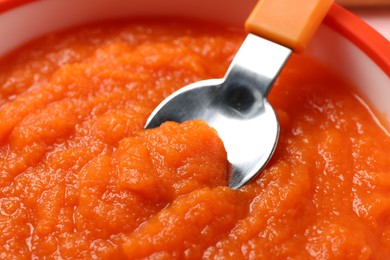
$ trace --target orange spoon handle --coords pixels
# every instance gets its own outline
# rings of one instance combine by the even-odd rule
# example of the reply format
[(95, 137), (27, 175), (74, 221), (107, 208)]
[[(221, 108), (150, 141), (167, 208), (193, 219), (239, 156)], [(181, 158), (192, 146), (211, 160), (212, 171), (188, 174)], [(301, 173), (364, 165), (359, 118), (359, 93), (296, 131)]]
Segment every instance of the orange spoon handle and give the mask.
[(302, 52), (312, 37), (330, 8), (334, 0), (260, 0), (255, 7), (246, 21), (245, 27), (248, 32), (277, 43), (293, 50), (296, 52)]

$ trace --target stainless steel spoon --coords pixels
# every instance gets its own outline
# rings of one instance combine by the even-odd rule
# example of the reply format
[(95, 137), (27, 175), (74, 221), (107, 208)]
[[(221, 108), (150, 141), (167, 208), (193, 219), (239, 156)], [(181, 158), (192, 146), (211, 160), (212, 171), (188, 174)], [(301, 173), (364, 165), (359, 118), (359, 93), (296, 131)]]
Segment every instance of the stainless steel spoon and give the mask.
[[(229, 187), (236, 189), (242, 186), (256, 176), (270, 159), (275, 149), (279, 134), (279, 124), (275, 113), (266, 98), (274, 81), (293, 50), (298, 51), (303, 50), (330, 7), (333, 0), (261, 0), (256, 6), (245, 24), (249, 33), (232, 62), (224, 78), (201, 81), (187, 86), (175, 92), (162, 102), (153, 112), (147, 121), (145, 128), (154, 128), (166, 121), (172, 121), (181, 122), (196, 119), (204, 120), (211, 126), (216, 129), (226, 148), (228, 160), (231, 165), (231, 173), (229, 177)], [(302, 11), (296, 12), (297, 6), (305, 5)], [(293, 27), (288, 25), (293, 21)]]

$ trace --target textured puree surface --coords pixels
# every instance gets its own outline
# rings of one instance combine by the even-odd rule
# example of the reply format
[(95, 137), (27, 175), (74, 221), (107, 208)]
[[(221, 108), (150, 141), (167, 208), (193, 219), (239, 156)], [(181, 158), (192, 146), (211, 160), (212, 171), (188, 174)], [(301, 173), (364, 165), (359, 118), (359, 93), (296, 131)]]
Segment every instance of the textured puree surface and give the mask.
[(375, 122), (370, 112), (345, 82), (330, 71), (305, 56), (293, 56), (282, 73), (270, 95), (270, 101), (276, 109), (281, 125), (280, 141), (275, 154), (262, 176), (235, 192), (227, 187), (227, 163), (225, 150), (215, 131), (202, 122), (167, 123), (157, 129), (143, 130), (144, 123), (155, 106), (173, 91), (189, 83), (202, 79), (222, 77), (244, 37), (243, 33), (230, 29), (177, 21), (140, 21), (89, 26), (47, 36), (31, 43), (3, 59), (0, 68), (0, 259), (49, 257), (82, 259), (105, 258), (152, 258), (161, 259), (184, 258), (264, 258), (309, 257), (346, 259), (385, 258), (390, 256), (390, 139)]

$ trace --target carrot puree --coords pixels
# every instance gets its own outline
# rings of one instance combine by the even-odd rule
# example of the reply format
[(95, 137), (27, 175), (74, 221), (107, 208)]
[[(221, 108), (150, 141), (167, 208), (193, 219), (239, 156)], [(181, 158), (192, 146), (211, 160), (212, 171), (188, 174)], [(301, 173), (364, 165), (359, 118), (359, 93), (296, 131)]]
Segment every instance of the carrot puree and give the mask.
[(200, 120), (180, 124), (169, 122), (157, 129), (143, 130), (144, 123), (155, 106), (174, 90), (197, 80), (222, 77), (244, 37), (241, 31), (181, 22), (137, 21), (90, 26), (46, 36), (31, 43), (3, 59), (0, 68), (0, 259), (61, 258), (88, 259), (153, 258), (157, 259), (186, 258), (319, 258), (384, 259), (390, 256), (390, 139), (358, 96), (351, 91), (349, 85), (326, 68), (305, 56), (293, 56), (277, 81), (269, 98), (277, 112), (281, 125), (280, 141), (274, 156), (260, 177), (237, 191), (227, 188), (227, 159), (223, 145), (216, 132)]

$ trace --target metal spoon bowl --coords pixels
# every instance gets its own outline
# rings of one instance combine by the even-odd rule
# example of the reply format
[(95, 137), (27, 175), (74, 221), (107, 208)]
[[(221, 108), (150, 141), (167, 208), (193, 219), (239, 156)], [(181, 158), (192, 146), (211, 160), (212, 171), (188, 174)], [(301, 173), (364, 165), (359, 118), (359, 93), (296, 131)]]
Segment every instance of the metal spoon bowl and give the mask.
[[(229, 179), (229, 186), (235, 189), (240, 187), (254, 177), (266, 164), (272, 155), (277, 143), (279, 132), (279, 125), (275, 112), (265, 97), (276, 76), (291, 52), (289, 49), (269, 41), (253, 35), (248, 35), (233, 61), (224, 79), (216, 79), (197, 82), (184, 87), (167, 98), (156, 108), (147, 121), (146, 128), (154, 128), (166, 121), (180, 122), (197, 119), (203, 120), (216, 129), (225, 146), (231, 167), (231, 171)], [(269, 62), (269, 56), (272, 56), (273, 64)], [(273, 48), (276, 52), (272, 53)]]

